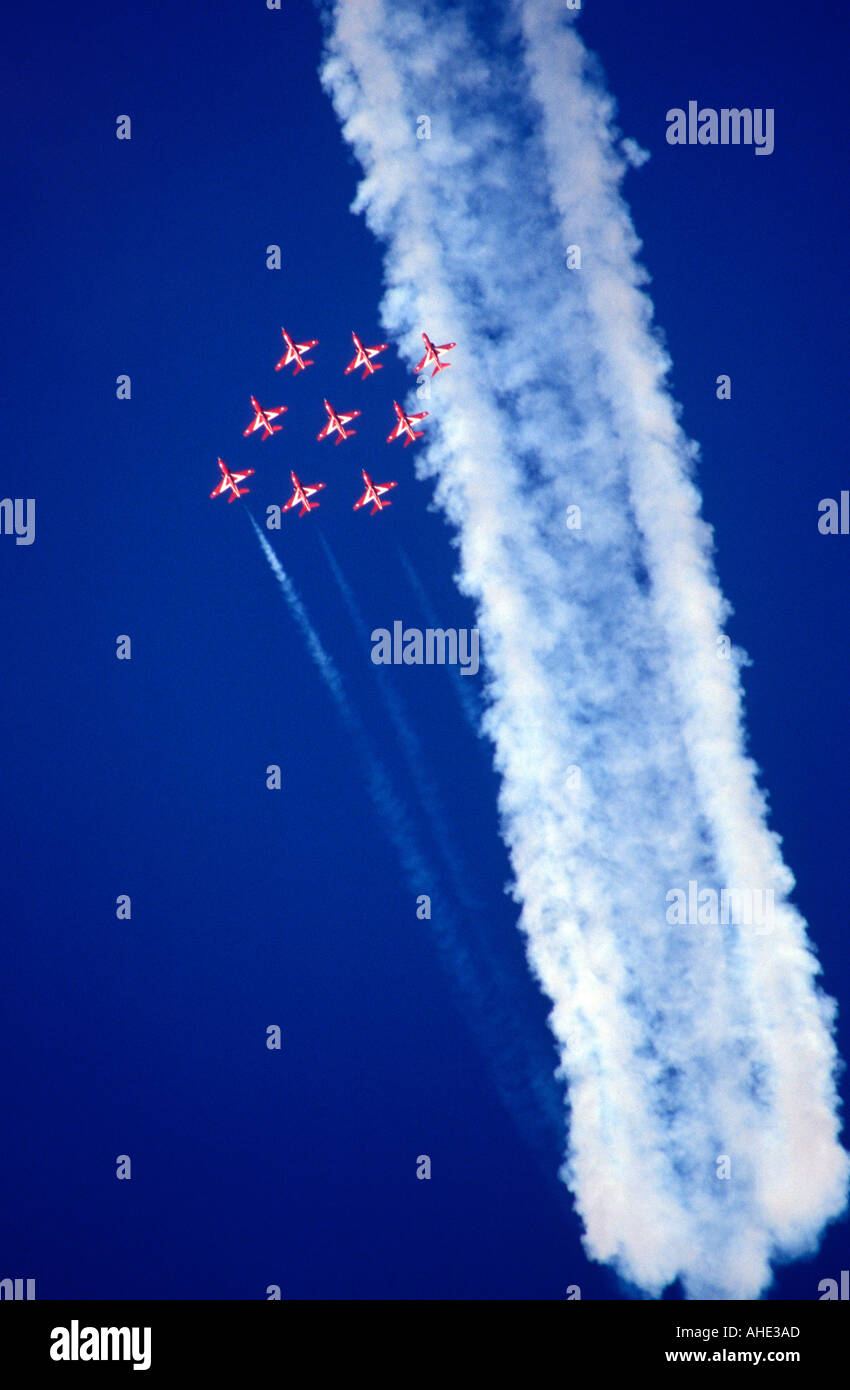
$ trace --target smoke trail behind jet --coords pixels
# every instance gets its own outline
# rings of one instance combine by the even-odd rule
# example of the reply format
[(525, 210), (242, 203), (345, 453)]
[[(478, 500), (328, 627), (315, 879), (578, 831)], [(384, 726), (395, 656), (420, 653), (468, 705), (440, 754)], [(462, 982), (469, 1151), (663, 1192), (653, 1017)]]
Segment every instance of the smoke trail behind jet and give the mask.
[(402, 798), (396, 793), (390, 777), (350, 699), (337, 666), (325, 648), (292, 581), (250, 511), (245, 508), (254, 532), (313, 660), (333, 700), (363, 769), (365, 784), (386, 831), (399, 856), (408, 884), (414, 894), (427, 893), (432, 899), (432, 914), (427, 923), (453, 985), (459, 994), (466, 1023), (493, 1075), (498, 1093), (516, 1127), (537, 1154), (548, 1154), (557, 1130), (558, 1090), (548, 1070), (552, 1062), (537, 1038), (520, 1037), (503, 986), (492, 963), (475, 957), (441, 888), (439, 878), (422, 851)]
[[(479, 737), (481, 728), (481, 710), (475, 696), (469, 689), (469, 682), (465, 681), (456, 667), (452, 667), (450, 671), (452, 684), (464, 718), (474, 734)], [(417, 572), (405, 551), (399, 545), (398, 550), (399, 558), (408, 580), (416, 595), (427, 625), (431, 627), (439, 626), (433, 605)]]
[[(440, 802), (438, 791), (426, 770), (427, 764), (425, 753), (399, 698), (389, 684), (386, 674), (381, 672), (377, 682), (380, 700), (397, 735), (407, 769), (428, 822), (432, 837), (440, 852), (458, 900), (468, 909), (475, 910), (476, 902), (471, 890), (471, 875), (468, 867), (464, 865), (448, 830), (449, 818)], [(349, 584), (327, 540), (320, 532), (319, 539), (331, 572), (364, 650), (370, 641), (370, 634)]]

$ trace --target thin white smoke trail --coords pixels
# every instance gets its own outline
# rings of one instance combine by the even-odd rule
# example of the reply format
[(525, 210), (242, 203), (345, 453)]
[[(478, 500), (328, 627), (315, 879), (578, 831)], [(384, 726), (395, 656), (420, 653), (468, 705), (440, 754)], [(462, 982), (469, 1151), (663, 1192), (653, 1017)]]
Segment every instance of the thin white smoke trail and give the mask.
[(411, 885), (429, 883), (433, 876), (419, 850), (404, 807), (393, 789), (388, 775), (376, 753), (359, 716), (348, 696), (339, 670), (324, 646), (295, 587), (250, 510), (245, 508), (247, 514), (266, 558), (315, 664), (335, 704), (364, 769), (367, 785), (375, 805), (395, 846)]
[(427, 892), (433, 899), (429, 928), (455, 987), (460, 991), (466, 1022), (484, 1057), (493, 1070), (496, 1086), (506, 1109), (522, 1135), (540, 1153), (548, 1151), (555, 1128), (558, 1100), (547, 1070), (546, 1052), (517, 1036), (505, 1009), (498, 984), (486, 964), (474, 959), (453, 912), (442, 899), (437, 876), (419, 846), (404, 803), (393, 788), (392, 781), (346, 691), (341, 673), (325, 648), (292, 581), (248, 507), (244, 508), (298, 629), (338, 711), (363, 768), (365, 784), (399, 857), (413, 894)]
[[(551, 1020), (571, 1089), (570, 1148), (565, 1172), (585, 1224), (587, 1249), (654, 1294), (680, 1275), (692, 1297), (756, 1297), (770, 1280), (770, 1256), (807, 1249), (846, 1199), (847, 1158), (837, 1144), (830, 1011), (812, 985), (816, 965), (787, 896), (791, 886), (741, 742), (737, 673), (717, 660), (715, 638), (725, 611), (708, 560), (709, 538), (689, 476), (694, 449), (679, 435), (634, 258), (638, 244), (620, 199), (608, 101), (586, 74), (581, 47), (551, 0), (530, 0), (494, 15), (497, 37), (472, 32), (463, 13), (428, 0), (362, 0), (336, 6), (322, 77), (365, 173), (355, 205), (387, 247), (384, 321), (414, 362), (420, 329), (458, 339), (453, 370), (435, 382), (432, 441), (418, 462), (457, 532), (462, 586), (476, 600), (489, 668), (487, 728), (502, 781), (500, 808), (533, 968), (553, 1003)], [(693, 879), (705, 885), (774, 889), (779, 904), (774, 933), (672, 926), (665, 918), (666, 892)], [(582, 241), (593, 275), (570, 276), (564, 266), (564, 243)], [(730, 1155), (733, 1181), (717, 1180), (717, 1156)], [(582, 531), (568, 531), (564, 511), (579, 503)]]
[[(480, 736), (482, 714), (474, 695), (469, 688), (469, 683), (456, 668), (451, 668), (452, 684), (465, 721), (476, 736)], [(404, 550), (399, 545), (397, 549), (400, 561), (410, 584), (416, 594), (419, 604), (428, 626), (435, 627), (439, 626), (433, 605), (415, 568)]]
[(323, 645), (293, 583), (249, 509), (245, 508), (261, 547), (311, 655), (348, 729), (359, 736), (359, 720), (349, 701), (338, 669)]
[[(471, 889), (472, 876), (455, 847), (448, 829), (449, 818), (441, 802), (436, 786), (427, 773), (427, 760), (421, 744), (398, 697), (382, 673), (376, 673), (379, 698), (396, 733), (405, 763), (427, 820), (432, 837), (439, 850), (456, 895), (467, 910), (475, 910), (477, 903)], [(326, 538), (319, 532), (319, 540), (332, 575), (365, 652), (370, 643), (370, 634), (349, 584)]]
[[(473, 875), (450, 839), (449, 820), (434, 783), (422, 772), (426, 765), (425, 753), (400, 700), (383, 682), (379, 682), (380, 697), (397, 735), (422, 810), (443, 859), (464, 920), (457, 928), (469, 943), (468, 967), (478, 977), (474, 997), (477, 1009), (487, 1020), (486, 1041), (492, 1062), (494, 1055), (494, 1037), (499, 1038), (495, 1052), (499, 1086), (523, 1133), (544, 1152), (537, 1140), (544, 1140), (546, 1159), (551, 1159), (549, 1120), (554, 1120), (558, 1096), (546, 1071), (552, 1068), (552, 1057), (537, 1036), (529, 1033), (515, 983), (491, 930), (481, 920), (481, 903), (470, 890)], [(352, 590), (325, 536), (319, 531), (319, 538), (332, 574), (355, 627), (365, 647), (369, 640), (369, 632)]]
[(429, 881), (428, 869), (417, 848), (404, 809), (392, 788), (387, 774), (375, 753), (363, 724), (348, 696), (339, 670), (324, 646), (294, 585), (251, 512), (245, 508), (261, 547), (314, 662), (334, 702), (367, 774), (367, 784), (411, 881), (420, 883)]

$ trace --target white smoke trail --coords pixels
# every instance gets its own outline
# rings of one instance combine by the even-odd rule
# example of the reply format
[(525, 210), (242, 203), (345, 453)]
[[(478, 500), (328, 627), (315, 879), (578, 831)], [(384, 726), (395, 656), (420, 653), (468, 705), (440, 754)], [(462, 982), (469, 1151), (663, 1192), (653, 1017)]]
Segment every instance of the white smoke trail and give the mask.
[(404, 806), (393, 789), (389, 778), (347, 693), (339, 670), (324, 646), (295, 587), (251, 512), (246, 508), (247, 514), (266, 558), (315, 664), (332, 698), (364, 769), (366, 784), (412, 885), (429, 884), (434, 877), (418, 848)]
[[(387, 247), (384, 321), (414, 362), (419, 331), (458, 339), (453, 368), (434, 383), (433, 440), (418, 461), (458, 534), (462, 587), (476, 600), (490, 675), (487, 728), (502, 781), (500, 805), (532, 965), (553, 1004), (551, 1019), (571, 1091), (570, 1148), (565, 1172), (585, 1224), (587, 1249), (654, 1294), (680, 1275), (691, 1297), (757, 1297), (770, 1280), (770, 1257), (808, 1249), (846, 1200), (847, 1159), (837, 1142), (830, 1008), (812, 983), (817, 967), (788, 896), (792, 885), (741, 742), (738, 670), (718, 660), (715, 639), (726, 611), (708, 559), (710, 541), (689, 476), (694, 450), (678, 430), (634, 257), (639, 246), (618, 192), (623, 163), (614, 155), (610, 102), (588, 76), (584, 52), (553, 0), (526, 0), (495, 16), (496, 39), (471, 31), (462, 13), (427, 0), (337, 4), (322, 77), (365, 173), (355, 205)], [(666, 892), (695, 878), (703, 884), (774, 889), (779, 906), (770, 936), (739, 928), (670, 927), (665, 918)], [(572, 275), (564, 267), (564, 240), (584, 246), (584, 269)], [(582, 507), (582, 529), (570, 532), (563, 517), (571, 503)], [(717, 1177), (719, 1155), (731, 1159), (732, 1181)]]
[[(781, 902), (793, 889), (793, 877), (781, 857), (779, 837), (767, 829), (765, 797), (757, 785), (755, 764), (745, 754), (738, 669), (716, 655), (726, 611), (710, 561), (710, 536), (698, 516), (700, 497), (687, 477), (688, 444), (680, 430), (664, 380), (669, 364), (648, 328), (652, 312), (635, 265), (637, 238), (617, 190), (623, 164), (613, 154), (611, 101), (587, 76), (587, 55), (574, 32), (556, 22), (556, 6), (549, 0), (518, 0), (533, 94), (541, 110), (548, 169), (563, 232), (599, 250), (580, 283), (587, 320), (587, 339), (606, 366), (597, 383), (601, 402), (610, 412), (627, 469), (636, 522), (643, 534), (656, 611), (670, 644), (670, 671), (682, 717), (684, 738), (723, 881), (772, 887)], [(807, 947), (804, 922), (791, 906), (783, 902), (769, 951), (755, 935), (744, 936), (739, 944), (761, 1030), (771, 1084), (771, 1148), (760, 1165), (760, 1200), (766, 1221), (793, 1245), (827, 1214), (843, 1206), (847, 1159), (835, 1143), (837, 1131), (832, 1074), (835, 1057), (825, 1031), (833, 1012), (811, 987), (819, 966)], [(562, 139), (565, 89), (570, 94), (568, 118), (573, 138)]]
[[(491, 929), (474, 930), (480, 924), (481, 904), (471, 889), (473, 875), (456, 848), (449, 830), (449, 820), (436, 787), (424, 771), (428, 761), (401, 702), (382, 680), (379, 684), (380, 697), (398, 738), (419, 803), (442, 857), (463, 917), (463, 926), (452, 921), (452, 931), (468, 943), (465, 952), (467, 989), (479, 1016), (478, 1032), (486, 1044), (491, 1062), (496, 1062), (498, 1087), (522, 1134), (548, 1159), (552, 1158), (550, 1124), (559, 1101), (545, 1069), (551, 1071), (552, 1059), (544, 1045), (523, 1026), (522, 1001)], [(365, 647), (370, 635), (352, 590), (325, 536), (318, 532), (320, 543), (351, 619)]]
[(324, 646), (299, 594), (249, 508), (244, 509), (308, 650), (332, 698), (362, 766), (370, 797), (398, 854), (413, 894), (427, 893), (433, 899), (429, 927), (454, 986), (459, 990), (468, 1027), (492, 1070), (499, 1095), (519, 1131), (538, 1153), (548, 1152), (560, 1103), (548, 1072), (552, 1064), (542, 1048), (520, 1035), (506, 1005), (505, 990), (490, 962), (475, 959), (452, 911), (443, 899), (437, 875), (422, 852), (406, 810), (346, 690), (340, 671)]
[(359, 720), (348, 700), (340, 674), (334, 662), (325, 649), (291, 580), (249, 509), (245, 508), (261, 547), (311, 655), (348, 729), (359, 733)]
[[(475, 697), (469, 687), (469, 681), (464, 678), (457, 668), (453, 667), (450, 672), (453, 687), (464, 718), (473, 733), (480, 735), (482, 714)], [(433, 605), (415, 568), (404, 550), (400, 546), (397, 548), (400, 561), (410, 584), (416, 594), (419, 604), (428, 626), (433, 627), (440, 627)]]
[[(478, 902), (471, 891), (471, 874), (455, 847), (448, 829), (449, 818), (441, 804), (437, 789), (427, 772), (427, 762), (424, 751), (399, 699), (385, 677), (377, 681), (379, 697), (397, 736), (404, 760), (430, 828), (431, 834), (444, 862), (455, 893), (465, 908), (474, 911)], [(331, 572), (365, 651), (370, 642), (369, 630), (361, 614), (352, 590), (327, 540), (319, 531), (318, 536)]]

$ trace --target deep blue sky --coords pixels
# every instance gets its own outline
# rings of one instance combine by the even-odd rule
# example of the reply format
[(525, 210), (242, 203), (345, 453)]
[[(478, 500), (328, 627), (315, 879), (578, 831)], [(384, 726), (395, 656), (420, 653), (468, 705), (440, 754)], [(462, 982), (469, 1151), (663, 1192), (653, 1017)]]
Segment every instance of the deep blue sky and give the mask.
[[(472, 610), (453, 587), (450, 537), (400, 445), (386, 449), (393, 399), (410, 381), (392, 348), (378, 378), (343, 377), (353, 327), (369, 343), (380, 340), (381, 253), (349, 207), (358, 175), (316, 77), (321, 33), (311, 4), (288, 0), (279, 14), (253, 2), (127, 11), (99, 4), (8, 9), (2, 68), (2, 176), (10, 198), (4, 226), (2, 496), (36, 497), (37, 541), (28, 549), (0, 536), (4, 667), (2, 972), (7, 994), (0, 1276), (36, 1277), (38, 1297), (262, 1298), (272, 1282), (290, 1298), (560, 1298), (572, 1282), (588, 1297), (622, 1298), (616, 1277), (585, 1259), (567, 1194), (557, 1180), (558, 1134), (543, 1119), (519, 1133), (494, 1080), (494, 1059), (467, 1026), (468, 1011), (370, 804), (361, 768), (238, 507), (209, 501), (218, 456), (258, 472), (249, 484), (255, 512), (288, 496), (288, 470), (328, 483), (316, 516), (288, 520), (280, 552), (401, 787), (406, 773), (376, 694), (375, 672), (330, 580), (315, 533), (320, 526), (355, 585), (368, 627), (426, 623), (397, 559), (400, 543), (423, 577), (443, 626), (472, 626)], [(703, 445), (699, 476), (736, 638), (753, 658), (745, 678), (751, 741), (833, 994), (847, 997), (848, 538), (819, 536), (816, 503), (850, 486), (842, 436), (847, 377), (843, 45), (835, 6), (721, 0), (711, 5), (589, 3), (580, 30), (601, 59), (626, 132), (653, 154), (626, 182), (687, 432)], [(402, 668), (385, 673), (408, 705), (481, 906), (470, 932), (474, 955), (486, 946), (507, 979), (502, 998), (543, 1067), (551, 1052), (543, 1001), (527, 977), (497, 824), (490, 758), (462, 721), (446, 672)], [(701, 103), (776, 108), (776, 152), (667, 147), (666, 109)], [(817, 1281), (846, 1267), (846, 1226), (837, 1226), (814, 1259), (781, 1271), (770, 1296), (815, 1298)], [(362, 465), (398, 482), (388, 514), (352, 513)], [(321, 344), (306, 374), (274, 373), (282, 325)], [(325, 393), (340, 409), (363, 408), (356, 440), (316, 445)], [(251, 393), (290, 410), (273, 441), (243, 440)], [(116, 1154), (133, 1156), (133, 1182), (115, 1181)], [(132, 635), (133, 661), (115, 661), (116, 634)], [(414, 1180), (417, 1154), (432, 1155), (434, 1180)], [(284, 790), (266, 791), (264, 769), (282, 764)], [(283, 1027), (283, 1052), (265, 1050), (267, 1024)], [(132, 115), (132, 142), (115, 141), (117, 114)], [(719, 372), (733, 377), (732, 402), (714, 399)], [(283, 246), (283, 271), (265, 269), (267, 244)], [(132, 895), (132, 922), (115, 920), (117, 894)], [(132, 375), (132, 401), (115, 400), (115, 376)]]

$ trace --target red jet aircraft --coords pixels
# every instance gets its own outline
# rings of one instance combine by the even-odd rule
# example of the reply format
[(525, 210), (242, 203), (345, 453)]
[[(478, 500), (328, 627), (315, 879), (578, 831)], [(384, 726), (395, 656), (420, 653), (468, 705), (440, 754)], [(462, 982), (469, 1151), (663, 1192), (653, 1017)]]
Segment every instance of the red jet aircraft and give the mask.
[(222, 480), (211, 494), (211, 498), (215, 498), (230, 488), (231, 494), (228, 500), (231, 504), (237, 497), (247, 494), (250, 490), (246, 488), (241, 490), (238, 486), (239, 483), (254, 473), (255, 469), (249, 469), (243, 472), (231, 472), (224, 461), (219, 457), (218, 464), (222, 474)]
[(279, 370), (293, 362), (295, 363), (294, 375), (310, 365), (314, 365), (313, 360), (305, 360), (302, 355), (318, 345), (318, 340), (313, 340), (303, 343), (295, 343), (283, 327), (281, 330), (283, 339), (286, 345), (286, 352), (276, 365), (275, 370)]
[(373, 365), (371, 359), (386, 349), (389, 344), (383, 343), (373, 347), (365, 347), (353, 331), (352, 338), (356, 348), (356, 354), (354, 358), (344, 371), (347, 375), (361, 366), (364, 368), (362, 379), (380, 370), (383, 364)]
[(423, 333), (422, 337), (426, 347), (425, 354), (415, 369), (418, 374), (426, 365), (435, 364), (432, 376), (452, 365), (448, 362), (441, 362), (439, 354), (454, 349), (458, 345), (453, 342), (441, 345), (434, 345), (427, 334)]
[(336, 431), (339, 437), (334, 441), (336, 445), (355, 434), (355, 430), (348, 430), (344, 428), (346, 424), (361, 414), (359, 410), (346, 414), (338, 414), (325, 398), (324, 405), (328, 418), (327, 424), (317, 436), (317, 440), (321, 441)]
[(326, 486), (324, 482), (311, 485), (302, 485), (294, 471), (290, 473), (294, 490), (292, 497), (281, 509), (285, 512), (300, 504), (301, 508), (299, 517), (321, 505), (317, 502), (311, 503), (308, 499)]
[(353, 509), (356, 510), (371, 502), (373, 504), (370, 515), (374, 515), (377, 510), (381, 510), (391, 505), (389, 500), (385, 501), (381, 500), (382, 495), (397, 485), (395, 481), (379, 484), (374, 484), (365, 470), (361, 470), (365, 488), (363, 496), (354, 504)]
[(265, 410), (252, 395), (251, 403), (255, 413), (255, 418), (243, 432), (246, 437), (260, 429), (264, 429), (263, 440), (270, 438), (274, 432), (282, 430), (282, 425), (273, 425), (272, 422), (288, 410), (287, 406)]
[(393, 405), (397, 418), (397, 422), (395, 428), (387, 438), (387, 443), (392, 442), (403, 434), (407, 436), (404, 441), (405, 448), (417, 438), (422, 437), (424, 431), (414, 431), (413, 422), (427, 418), (429, 412), (424, 412), (412, 415), (407, 415), (395, 400)]

